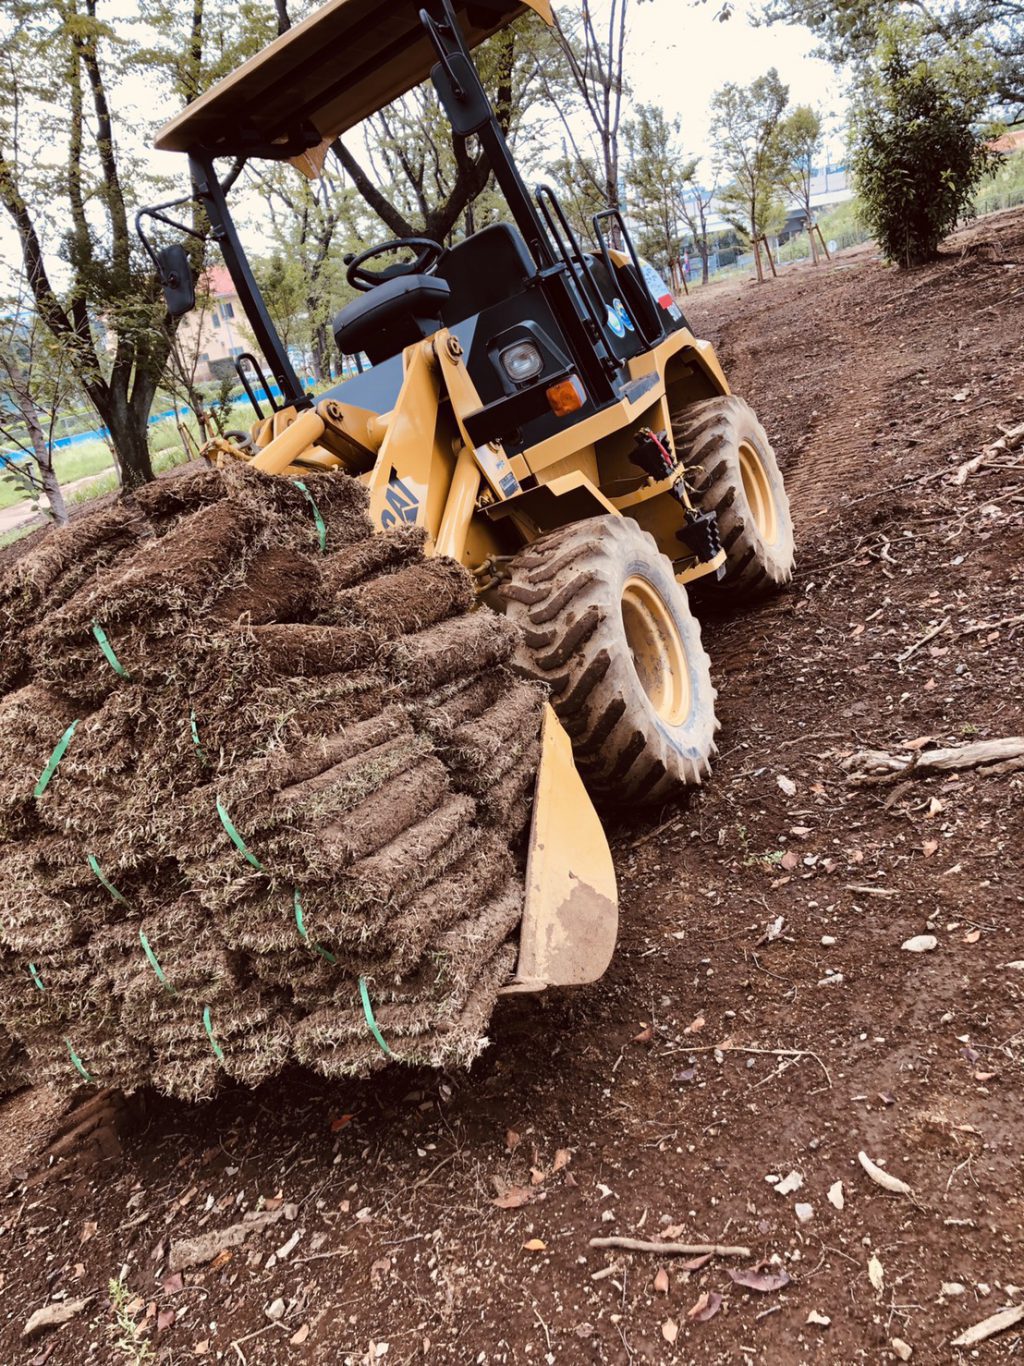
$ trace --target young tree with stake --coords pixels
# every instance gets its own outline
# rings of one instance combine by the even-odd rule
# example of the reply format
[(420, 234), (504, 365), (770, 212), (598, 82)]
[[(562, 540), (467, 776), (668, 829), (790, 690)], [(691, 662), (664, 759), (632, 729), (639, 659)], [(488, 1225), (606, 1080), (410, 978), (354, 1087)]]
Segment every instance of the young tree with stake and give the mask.
[(785, 182), (787, 161), (785, 148), (780, 135), (780, 126), (788, 101), (788, 88), (781, 80), (776, 69), (772, 68), (746, 88), (729, 82), (712, 96), (712, 136), (716, 146), (716, 164), (728, 181), (718, 198), (725, 218), (753, 245), (758, 282), (765, 281), (757, 239), (769, 234), (781, 221), (780, 189)]

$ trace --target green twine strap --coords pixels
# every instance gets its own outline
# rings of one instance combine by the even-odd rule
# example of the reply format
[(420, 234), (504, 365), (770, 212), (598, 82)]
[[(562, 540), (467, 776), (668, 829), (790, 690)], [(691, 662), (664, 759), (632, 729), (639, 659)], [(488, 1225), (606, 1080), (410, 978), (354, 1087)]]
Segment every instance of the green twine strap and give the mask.
[(206, 758), (201, 745), (198, 730), (196, 714), (194, 708), (190, 710), (190, 723), (191, 735), (194, 746), (200, 761), (205, 764)]
[(326, 526), (317, 504), (305, 483), (296, 479), (293, 484), (304, 494), (311, 506), (318, 534), (321, 553), (326, 552), (327, 536)]
[(64, 1041), (66, 1045), (71, 1060), (77, 1070), (87, 1083), (93, 1084), (93, 1079), (75, 1051), (69, 1039), (65, 1037)]
[(45, 988), (35, 964), (30, 962), (28, 965), (28, 970), (37, 989), (41, 991), (45, 991)]
[(118, 675), (126, 680), (130, 680), (130, 675), (118, 659), (103, 628), (94, 620), (92, 627), (92, 631), (106, 660)]
[(34, 789), (34, 797), (39, 798), (45, 790), (53, 776), (69, 745), (78, 723), (77, 718), (68, 727), (54, 749)]
[(332, 965), (337, 963), (336, 957), (309, 939), (308, 933), (305, 927), (299, 889), (296, 888), (294, 894), (294, 905), (296, 922), (299, 934), (306, 945), (321, 956)]
[(224, 1061), (224, 1054), (214, 1035), (211, 1020), (211, 1011), (208, 1005), (204, 1008), (203, 1017), (203, 1023), (211, 1044), (214, 1053), (220, 1063)]
[(139, 935), (140, 942), (146, 956), (154, 970), (158, 979), (171, 996), (177, 994), (170, 984), (143, 930), (139, 928)]
[(126, 906), (129, 904), (126, 897), (109, 881), (103, 873), (95, 857), (91, 853), (87, 857), (90, 868), (101, 883), (116, 901)]
[(233, 824), (226, 810), (218, 797), (216, 801), (217, 812), (226, 832), (236, 847), (250, 864), (257, 869), (263, 871), (263, 866), (257, 858), (249, 849)]
[(359, 987), (364, 1013), (370, 1032), (383, 1052), (390, 1058), (394, 1055), (383, 1037), (375, 1019), (370, 1001), (366, 980), (361, 976), (359, 980)]

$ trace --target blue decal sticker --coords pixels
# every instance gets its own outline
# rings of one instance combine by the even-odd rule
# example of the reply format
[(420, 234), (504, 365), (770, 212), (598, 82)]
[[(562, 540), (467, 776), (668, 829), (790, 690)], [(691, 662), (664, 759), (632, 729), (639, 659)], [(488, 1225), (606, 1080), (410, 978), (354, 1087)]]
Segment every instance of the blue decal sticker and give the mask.
[(620, 335), (624, 335), (625, 331), (633, 333), (636, 330), (632, 319), (620, 297), (616, 297), (613, 302), (613, 307), (617, 315), (624, 330)]
[(621, 339), (625, 337), (625, 327), (618, 313), (612, 306), (608, 306), (607, 311), (607, 323), (608, 327), (615, 335)]

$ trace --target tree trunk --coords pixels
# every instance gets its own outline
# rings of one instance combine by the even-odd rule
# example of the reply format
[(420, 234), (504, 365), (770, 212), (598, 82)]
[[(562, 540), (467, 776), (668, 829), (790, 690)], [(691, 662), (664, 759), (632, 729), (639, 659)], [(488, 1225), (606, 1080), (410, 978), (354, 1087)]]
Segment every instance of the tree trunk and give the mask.
[(764, 284), (765, 280), (760, 252), (760, 247), (758, 239), (754, 237), (753, 246), (754, 258), (758, 283)]
[(812, 261), (813, 265), (818, 266), (819, 262), (818, 252), (814, 234), (814, 226), (809, 214), (807, 220), (807, 230), (810, 244)]
[(20, 368), (14, 368), (13, 362), (9, 360), (6, 366), (10, 383), (10, 395), (25, 422), (43, 487), (55, 522), (59, 525), (66, 525), (68, 516), (61, 488), (53, 467), (52, 448), (46, 438), (36, 406), (28, 387), (28, 381)]
[(702, 271), (702, 284), (706, 286), (709, 282), (709, 258), (710, 254), (706, 247), (701, 251)]
[(131, 491), (152, 480), (154, 476), (148, 444), (148, 409), (140, 417), (124, 395), (112, 391), (109, 395), (109, 403), (100, 414), (109, 431), (120, 472), (122, 491)]

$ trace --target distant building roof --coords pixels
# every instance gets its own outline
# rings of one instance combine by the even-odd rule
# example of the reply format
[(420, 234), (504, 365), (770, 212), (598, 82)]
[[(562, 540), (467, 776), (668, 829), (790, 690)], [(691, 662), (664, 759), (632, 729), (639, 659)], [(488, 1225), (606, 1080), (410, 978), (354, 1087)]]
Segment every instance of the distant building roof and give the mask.
[(206, 287), (212, 297), (216, 298), (236, 295), (236, 290), (226, 266), (208, 266), (204, 273)]
[(1000, 152), (1009, 152), (1024, 151), (1024, 129), (1015, 129), (1008, 132), (988, 144), (991, 149)]

